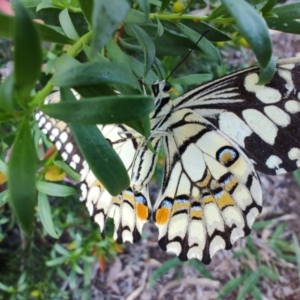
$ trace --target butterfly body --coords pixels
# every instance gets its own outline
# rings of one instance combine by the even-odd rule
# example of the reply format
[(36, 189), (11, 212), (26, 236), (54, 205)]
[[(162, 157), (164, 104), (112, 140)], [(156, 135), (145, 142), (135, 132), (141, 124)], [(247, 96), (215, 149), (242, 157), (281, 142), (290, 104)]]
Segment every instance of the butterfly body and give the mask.
[[(149, 219), (152, 211), (147, 185), (153, 175), (157, 158), (157, 154), (162, 144), (164, 151), (164, 172), (161, 190), (154, 205), (152, 214), (159, 231), (159, 244), (162, 249), (174, 253), (184, 260), (196, 257), (204, 263), (209, 263), (213, 255), (220, 249), (230, 249), (235, 241), (249, 233), (252, 225), (262, 208), (262, 192), (257, 170), (272, 175), (294, 171), (300, 164), (300, 59), (289, 59), (278, 63), (274, 77), (269, 84), (261, 86), (256, 84), (258, 80), (258, 67), (249, 68), (202, 85), (171, 101), (168, 93), (170, 86), (164, 81), (155, 82), (152, 87), (155, 98), (155, 109), (151, 116), (151, 134), (149, 139), (155, 151), (148, 149), (145, 138), (124, 125), (107, 125), (98, 127), (123, 161), (131, 180), (130, 187), (115, 197), (111, 196), (96, 178), (78, 151), (73, 156), (62, 153), (62, 157), (82, 175), (82, 200), (85, 201), (90, 214), (103, 231), (107, 217), (113, 217), (115, 225), (114, 238), (119, 242), (135, 242), (140, 239), (143, 226)], [(57, 128), (54, 121), (39, 114), (37, 120), (42, 130), (56, 143), (61, 141), (59, 136), (54, 137), (53, 131)], [(47, 122), (42, 122), (41, 118), (46, 118)]]

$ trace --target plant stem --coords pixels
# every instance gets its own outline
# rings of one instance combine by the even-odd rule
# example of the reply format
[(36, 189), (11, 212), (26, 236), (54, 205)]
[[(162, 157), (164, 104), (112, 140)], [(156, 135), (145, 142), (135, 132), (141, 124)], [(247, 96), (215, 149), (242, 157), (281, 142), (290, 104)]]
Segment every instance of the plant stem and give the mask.
[[(42, 104), (43, 104), (45, 98), (49, 95), (53, 88), (53, 83), (52, 85), (51, 80), (49, 80), (45, 87), (37, 93), (32, 101), (31, 100), (30, 107), (34, 108)], [(80, 52), (85, 44), (87, 44), (90, 39), (92, 35), (92, 31), (90, 31), (84, 35), (71, 47), (67, 53), (69, 56), (74, 57)]]

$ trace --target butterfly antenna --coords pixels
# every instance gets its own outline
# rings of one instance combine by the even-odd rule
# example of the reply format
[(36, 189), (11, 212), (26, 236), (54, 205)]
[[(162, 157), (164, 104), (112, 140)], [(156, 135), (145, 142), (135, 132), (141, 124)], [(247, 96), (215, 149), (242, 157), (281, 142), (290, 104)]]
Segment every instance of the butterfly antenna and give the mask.
[(165, 80), (167, 81), (171, 76), (178, 68), (186, 59), (191, 53), (191, 52), (195, 50), (198, 44), (201, 40), (210, 30), (206, 30), (200, 37), (198, 40), (190, 50), (178, 64), (167, 77)]

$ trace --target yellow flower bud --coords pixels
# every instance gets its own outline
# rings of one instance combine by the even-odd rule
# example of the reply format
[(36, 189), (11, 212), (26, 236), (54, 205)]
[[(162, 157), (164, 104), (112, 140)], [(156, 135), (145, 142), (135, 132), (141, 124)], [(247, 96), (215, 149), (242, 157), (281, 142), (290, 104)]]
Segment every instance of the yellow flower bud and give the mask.
[(185, 7), (184, 6), (180, 1), (176, 1), (173, 5), (173, 12), (178, 13), (182, 13), (180, 12), (184, 11)]
[(7, 176), (3, 173), (0, 171), (0, 184), (4, 184), (7, 180)]
[(66, 175), (67, 174), (58, 167), (56, 166), (50, 166), (47, 171), (45, 175), (45, 179), (49, 181), (60, 181), (64, 179)]

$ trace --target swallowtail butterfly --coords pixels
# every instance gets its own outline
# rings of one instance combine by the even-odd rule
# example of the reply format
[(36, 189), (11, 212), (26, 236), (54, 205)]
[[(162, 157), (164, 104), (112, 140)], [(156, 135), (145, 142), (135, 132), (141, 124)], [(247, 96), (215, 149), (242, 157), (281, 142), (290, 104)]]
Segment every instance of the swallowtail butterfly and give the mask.
[[(65, 123), (49, 118), (41, 112), (36, 113), (36, 119), (40, 128), (55, 144), (65, 161), (81, 175), (82, 202), (84, 201), (91, 216), (99, 225), (102, 233), (107, 217), (113, 217), (115, 226), (114, 237), (117, 242), (137, 242), (140, 238), (143, 226), (152, 215), (159, 232), (159, 245), (163, 250), (175, 253), (182, 260), (196, 258), (206, 264), (210, 262), (213, 255), (220, 249), (230, 249), (236, 240), (249, 234), (252, 225), (262, 208), (262, 191), (257, 171), (272, 175), (295, 171), (300, 165), (300, 59), (293, 58), (277, 62), (276, 72), (270, 83), (263, 86), (257, 85), (259, 68), (255, 67), (246, 69), (202, 85), (171, 101), (168, 91), (170, 87), (166, 81), (157, 81), (151, 86), (155, 97), (155, 109), (151, 116), (151, 142), (156, 152), (162, 144), (164, 151), (164, 173), (161, 191), (152, 210), (147, 185), (153, 174), (158, 156), (147, 148), (145, 139), (137, 133), (133, 134), (131, 129), (123, 125), (98, 126), (120, 157), (127, 169), (131, 180), (130, 186), (116, 197), (111, 196), (94, 176), (75, 144), (69, 129)], [(59, 101), (59, 94), (55, 93), (46, 98), (46, 103)]]

